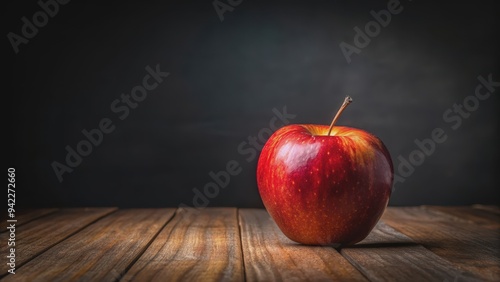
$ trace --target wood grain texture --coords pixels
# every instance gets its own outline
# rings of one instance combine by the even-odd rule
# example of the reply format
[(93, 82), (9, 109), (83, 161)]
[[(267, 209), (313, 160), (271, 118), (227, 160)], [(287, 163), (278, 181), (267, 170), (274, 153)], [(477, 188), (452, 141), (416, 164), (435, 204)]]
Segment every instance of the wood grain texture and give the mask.
[[(30, 222), (22, 226), (16, 227), (16, 268), (18, 268), (31, 259), (46, 250), (76, 233), (93, 222), (115, 210), (115, 208), (78, 208), (74, 209), (63, 209), (49, 215)], [(7, 275), (8, 266), (4, 263), (0, 263), (0, 276)], [(6, 244), (2, 244), (0, 248), (0, 252), (3, 256), (11, 248)], [(7, 242), (8, 234), (3, 232), (0, 236), (0, 242)]]
[(247, 209), (241, 209), (239, 213), (246, 279), (248, 281), (323, 281), (327, 280), (340, 281), (366, 281), (362, 274), (357, 270), (333, 248), (326, 246), (306, 246), (298, 244), (290, 240), (281, 232), (265, 210)]
[(174, 213), (175, 209), (139, 209), (137, 210), (120, 210), (101, 219), (38, 256), (17, 270), (15, 275), (8, 275), (3, 279), (6, 281), (113, 281), (121, 278), (126, 269), (146, 248)]
[(243, 281), (244, 277), (241, 247), (238, 225), (237, 212), (236, 208), (208, 208), (198, 213), (181, 209), (162, 231), (155, 240), (121, 280), (128, 281)]
[(479, 209), (491, 212), (496, 214), (500, 214), (500, 206), (486, 205), (473, 205), (472, 208), (477, 209)]
[[(289, 241), (278, 228), (264, 209), (209, 208), (196, 211), (169, 209), (149, 209), (117, 210), (113, 208), (68, 209), (31, 211), (23, 214), (26, 223), (16, 227), (16, 275), (7, 274), (7, 263), (0, 263), (2, 281), (175, 281), (183, 280), (208, 281), (288, 281), (316, 280), (341, 281), (347, 280), (362, 281), (500, 281), (500, 227), (495, 206), (450, 207), (422, 206), (418, 207), (389, 207), (376, 227), (365, 240), (354, 246), (338, 250), (325, 246), (305, 246)], [(1, 256), (5, 257), (8, 251), (6, 244), (0, 246)], [(7, 242), (8, 232), (0, 233), (0, 242)]]
[(366, 239), (354, 246), (341, 249), (341, 254), (355, 266), (371, 281), (455, 281), (455, 277), (460, 277), (475, 278), (472, 274), (461, 271), (456, 268), (449, 262), (443, 259), (416, 243), (411, 239), (395, 230), (382, 222), (379, 222)]
[(470, 223), (465, 220), (459, 221), (450, 220), (450, 216), (445, 216), (440, 212), (436, 212), (424, 207), (406, 207), (402, 208), (388, 208), (383, 216), (383, 220), (392, 227), (409, 237), (441, 257), (449, 261), (461, 270), (469, 272), (479, 277), (483, 280), (494, 281), (500, 281), (500, 259), (499, 255), (500, 245), (500, 241), (498, 229), (494, 230), (488, 228), (484, 228), (474, 223)]
[(500, 214), (494, 213), (484, 209), (477, 209), (470, 207), (465, 207), (433, 206), (425, 206), (425, 208), (435, 212), (442, 213), (444, 217), (445, 215), (451, 216), (450, 222), (459, 222), (464, 221), (468, 223), (476, 224), (486, 228), (497, 230), (500, 226)]
[[(31, 221), (38, 218), (52, 213), (57, 211), (59, 209), (53, 208), (47, 208), (45, 209), (35, 209), (21, 210), (15, 213), (15, 218), (13, 219), (17, 220), (16, 225), (18, 227)], [(6, 232), (7, 230), (6, 228), (8, 224), (7, 223), (7, 213), (3, 212), (2, 211), (2, 216), (0, 222), (0, 232)]]

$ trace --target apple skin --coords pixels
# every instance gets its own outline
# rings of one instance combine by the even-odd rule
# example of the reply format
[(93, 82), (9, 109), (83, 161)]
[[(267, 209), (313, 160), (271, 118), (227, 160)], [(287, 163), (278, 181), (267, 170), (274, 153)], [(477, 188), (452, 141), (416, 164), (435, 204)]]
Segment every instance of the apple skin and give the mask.
[(288, 125), (277, 130), (268, 140), (262, 150), (257, 167), (257, 182), (260, 195), (267, 210), (283, 233), (292, 240), (302, 244), (346, 246), (352, 245), (366, 238), (381, 217), (388, 203), (391, 192), (393, 179), (393, 166), (390, 155), (382, 141), (368, 132), (354, 128), (338, 126), (333, 127), (331, 135), (327, 136), (329, 127), (325, 125)]

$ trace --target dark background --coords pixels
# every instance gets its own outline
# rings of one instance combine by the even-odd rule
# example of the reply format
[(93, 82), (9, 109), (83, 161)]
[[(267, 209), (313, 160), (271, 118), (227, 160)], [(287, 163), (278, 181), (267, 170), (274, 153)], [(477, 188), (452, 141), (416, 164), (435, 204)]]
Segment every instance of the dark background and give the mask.
[[(4, 89), (3, 94), (7, 117), (4, 131), (6, 167), (15, 167), (17, 172), (17, 205), (34, 207), (49, 206), (95, 206), (148, 207), (192, 205), (193, 188), (201, 189), (210, 179), (208, 172), (224, 170), (229, 159), (241, 163), (242, 172), (209, 203), (214, 206), (262, 207), (255, 181), (257, 157), (249, 162), (237, 150), (238, 145), (268, 126), (273, 108), (282, 109), (285, 105), (289, 113), (297, 114), (292, 123), (329, 123), (345, 95), (351, 95), (355, 100), (340, 119), (339, 124), (362, 128), (380, 137), (391, 152), (395, 166), (399, 166), (398, 155), (406, 158), (416, 147), (412, 140), (428, 138), (435, 127), (442, 127), (449, 136), (405, 182), (397, 185), (391, 199), (391, 205), (450, 204), (500, 204), (498, 172), (499, 154), (498, 89), (455, 131), (441, 117), (446, 110), (474, 93), (478, 75), (493, 74), (493, 80), (499, 81), (500, 33), (499, 10), (494, 1), (433, 3), (422, 1), (401, 1), (404, 10), (393, 18), (359, 55), (353, 55), (351, 64), (347, 63), (339, 47), (342, 41), (353, 45), (354, 26), (362, 27), (373, 19), (369, 11), (385, 9), (388, 1), (369, 1), (350, 3), (335, 1), (244, 1), (220, 20), (211, 1), (73, 1), (59, 7), (58, 14), (15, 54), (6, 36), (9, 31), (20, 35), (23, 15), (30, 19), (40, 8), (36, 1), (7, 1), (2, 9)], [(66, 145), (73, 147), (84, 138), (81, 131), (96, 128), (103, 117), (111, 118), (117, 129), (104, 137), (102, 143), (59, 183), (51, 165), (53, 161), (64, 163)], [(147, 65), (154, 67), (171, 74), (122, 122), (110, 109), (111, 102), (141, 83)]]

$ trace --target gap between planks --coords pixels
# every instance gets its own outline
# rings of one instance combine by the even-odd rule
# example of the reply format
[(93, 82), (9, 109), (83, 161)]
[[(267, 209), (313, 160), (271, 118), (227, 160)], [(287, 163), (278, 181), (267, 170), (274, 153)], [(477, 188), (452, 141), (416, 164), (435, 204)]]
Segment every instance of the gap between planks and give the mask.
[[(11, 218), (16, 220), (15, 224), (17, 228), (22, 225), (30, 222), (34, 220), (58, 211), (58, 208), (46, 208), (42, 209), (33, 209), (21, 210), (15, 213), (15, 218)], [(2, 217), (0, 221), (0, 233), (7, 232), (7, 227), (10, 223), (7, 223), (8, 218), (6, 213), (2, 213)]]
[[(416, 207), (401, 207), (397, 208), (389, 207), (383, 215), (382, 220), (395, 229), (409, 237), (437, 255), (449, 261), (464, 273), (472, 273), (482, 281), (500, 281), (500, 258), (499, 253), (500, 239), (498, 235), (500, 230), (496, 221), (487, 216), (482, 218), (475, 212), (468, 213), (465, 209), (452, 211), (446, 208), (426, 206), (418, 206)], [(455, 278), (459, 280), (468, 279), (468, 274), (464, 274)]]
[(95, 280), (114, 281), (120, 279), (127, 268), (144, 251), (151, 241), (173, 216), (175, 209), (132, 209), (128, 210), (118, 210), (85, 227), (77, 233), (62, 241), (27, 262), (13, 275), (6, 276), (2, 281), (32, 281), (36, 279), (46, 281), (60, 280), (64, 281)]
[[(16, 228), (16, 269), (18, 269), (47, 250), (70, 237), (91, 224), (116, 210), (116, 208), (75, 208), (73, 209), (62, 209), (27, 223)], [(0, 277), (7, 275), (8, 268), (7, 264), (0, 264)], [(11, 247), (6, 244), (0, 247), (0, 253), (7, 254)], [(7, 241), (8, 233), (2, 233), (0, 237), (3, 242)]]
[(239, 234), (237, 212), (236, 208), (207, 208), (200, 211), (192, 211), (180, 209), (169, 223), (161, 231), (149, 247), (132, 266), (124, 276), (123, 281), (181, 281), (185, 280), (222, 281), (244, 281), (243, 260), (243, 255), (241, 251), (241, 242)]

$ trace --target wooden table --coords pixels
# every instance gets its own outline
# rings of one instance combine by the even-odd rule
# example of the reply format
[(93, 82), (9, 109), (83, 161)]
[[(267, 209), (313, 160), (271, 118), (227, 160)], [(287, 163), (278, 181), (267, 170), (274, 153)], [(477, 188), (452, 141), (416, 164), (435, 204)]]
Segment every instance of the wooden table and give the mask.
[(121, 209), (111, 208), (43, 209), (25, 211), (16, 215), (16, 275), (8, 274), (7, 257), (9, 249), (7, 242), (10, 232), (6, 232), (6, 220), (2, 219), (0, 275), (3, 281), (66, 281), (73, 280), (96, 281), (163, 281), (184, 280), (207, 281), (270, 281), (275, 280), (290, 281), (315, 280), (404, 281), (500, 281), (500, 207), (478, 205), (470, 207), (439, 207), (429, 206), (388, 208), (380, 222), (368, 238), (353, 247), (337, 249), (326, 246), (303, 246), (286, 239), (264, 209), (209, 208), (194, 212), (173, 209)]

